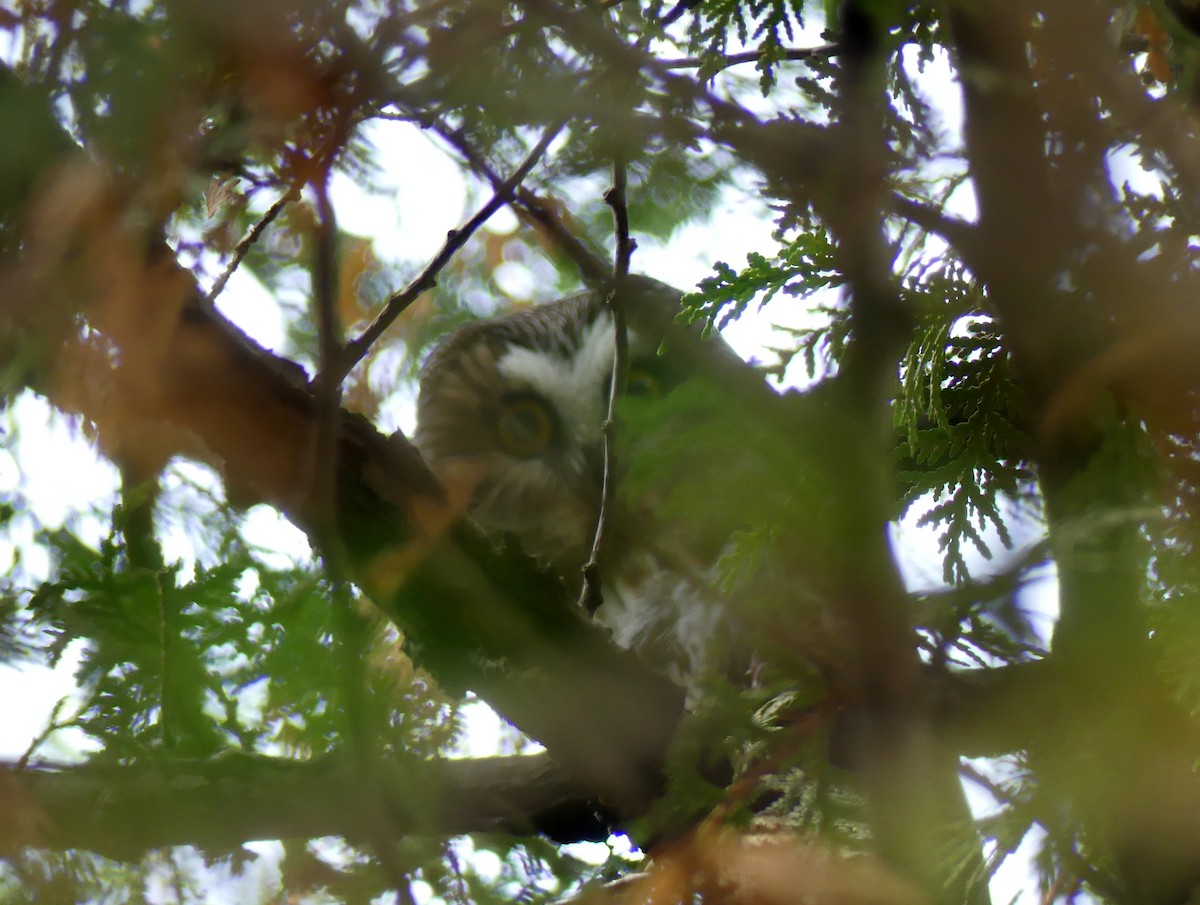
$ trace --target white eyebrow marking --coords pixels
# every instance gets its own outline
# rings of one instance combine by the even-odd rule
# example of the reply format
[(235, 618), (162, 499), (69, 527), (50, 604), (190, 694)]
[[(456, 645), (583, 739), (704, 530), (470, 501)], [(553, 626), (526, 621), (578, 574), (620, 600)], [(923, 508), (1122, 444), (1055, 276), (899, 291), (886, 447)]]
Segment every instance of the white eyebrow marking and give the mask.
[(497, 360), (497, 370), (511, 382), (524, 384), (548, 400), (554, 408), (572, 447), (579, 447), (598, 440), (607, 411), (605, 396), (613, 361), (614, 331), (610, 316), (604, 315), (584, 328), (577, 353), (569, 357), (521, 346), (512, 346)]

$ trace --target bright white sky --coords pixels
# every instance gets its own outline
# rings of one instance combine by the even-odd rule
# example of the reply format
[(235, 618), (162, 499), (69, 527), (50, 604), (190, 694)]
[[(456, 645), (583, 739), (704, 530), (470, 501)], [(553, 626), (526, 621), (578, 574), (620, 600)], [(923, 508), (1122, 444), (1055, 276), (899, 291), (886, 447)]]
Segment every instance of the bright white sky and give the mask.
[[(382, 261), (422, 261), (437, 251), (447, 230), (458, 225), (481, 199), (469, 196), (455, 165), (421, 131), (406, 123), (378, 122), (369, 131), (391, 178), (390, 194), (369, 195), (344, 176), (335, 180), (332, 193), (339, 224), (349, 231), (371, 238)], [(93, 503), (109, 509), (117, 482), (115, 468), (96, 457), (77, 430), (32, 397), (23, 397), (9, 412), (10, 423), (20, 426), (14, 443), (0, 431), (0, 493), (21, 492), (41, 523), (51, 528), (72, 519), (97, 541), (103, 529), (98, 521), (75, 517)], [(771, 251), (772, 216), (750, 189), (745, 195), (730, 191), (706, 222), (685, 227), (665, 246), (640, 238), (633, 268), (683, 288), (694, 286), (718, 259), (739, 267), (749, 251)], [(56, 701), (73, 692), (74, 657), (68, 656), (58, 669), (0, 667), (0, 699), (5, 702), (0, 728), (0, 757), (13, 760), (43, 728)], [(281, 345), (285, 320), (274, 300), (251, 276), (238, 273), (219, 302), (223, 312), (268, 348)], [(933, 531), (915, 528), (916, 512), (897, 531), (897, 556), (910, 587), (935, 587), (941, 585), (941, 564)], [(763, 314), (754, 313), (728, 328), (724, 336), (744, 357), (761, 356), (773, 344), (771, 323), (785, 317), (796, 323), (805, 313), (787, 309), (782, 298)], [(1038, 900), (1031, 884), (1028, 843), (998, 874), (992, 888), (996, 903)], [(251, 514), (257, 541), (295, 556), (308, 551), (302, 535), (269, 510), (259, 506)], [(942, 60), (927, 67), (925, 80), (951, 133), (957, 133), (962, 118), (947, 64)], [(48, 565), (27, 531), (14, 545), (0, 542), (0, 569), (9, 565), (18, 548), (31, 575), (43, 575)], [(494, 715), (480, 710), (477, 727), (462, 753), (481, 756), (494, 751), (498, 730)], [(1031, 587), (1024, 602), (1043, 619), (1048, 637), (1054, 611), (1053, 578)], [(63, 732), (39, 751), (42, 758), (66, 758), (80, 745), (80, 738)], [(387, 413), (384, 429), (398, 426), (411, 431), (413, 417), (410, 399)], [(223, 885), (230, 901), (238, 901), (237, 882), (271, 884), (270, 875), (257, 874), (242, 881), (226, 880)], [(990, 797), (968, 785), (974, 806), (982, 812), (996, 807)], [(1041, 526), (1029, 523), (1015, 533), (1019, 545), (1035, 540)], [(189, 556), (186, 538), (172, 537), (167, 555)], [(956, 198), (960, 215), (973, 219), (973, 201), (968, 192)], [(504, 210), (495, 218), (502, 233), (511, 228), (512, 214)], [(165, 901), (166, 892), (151, 891), (151, 901)], [(276, 850), (266, 843), (258, 848), (268, 855)], [(994, 562), (985, 568), (1004, 569), (1005, 562)], [(514, 271), (509, 278), (520, 282), (523, 274)], [(985, 572), (984, 562), (971, 564)]]

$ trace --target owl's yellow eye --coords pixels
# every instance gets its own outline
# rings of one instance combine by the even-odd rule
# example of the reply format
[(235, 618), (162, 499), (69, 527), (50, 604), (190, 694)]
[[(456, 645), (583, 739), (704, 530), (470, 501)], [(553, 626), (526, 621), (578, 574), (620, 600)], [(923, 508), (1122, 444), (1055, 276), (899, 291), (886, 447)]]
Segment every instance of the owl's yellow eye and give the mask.
[(508, 453), (525, 458), (532, 457), (544, 451), (554, 436), (554, 421), (551, 412), (543, 401), (534, 397), (523, 396), (504, 400), (497, 424), (498, 436), (501, 444)]
[(629, 371), (626, 383), (626, 394), (633, 397), (647, 398), (653, 400), (659, 399), (663, 394), (662, 384), (653, 374), (635, 367)]

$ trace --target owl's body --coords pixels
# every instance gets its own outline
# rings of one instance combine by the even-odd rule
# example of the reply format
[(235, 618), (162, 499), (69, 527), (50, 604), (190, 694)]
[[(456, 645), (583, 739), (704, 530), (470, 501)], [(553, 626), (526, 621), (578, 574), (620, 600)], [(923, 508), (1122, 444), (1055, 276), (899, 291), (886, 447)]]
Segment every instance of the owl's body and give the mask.
[[(514, 535), (529, 554), (556, 565), (569, 587), (578, 587), (595, 531), (603, 473), (603, 434), (613, 362), (614, 328), (603, 292), (589, 292), (462, 327), (433, 350), (421, 375), (416, 442), (432, 469), (451, 491), (470, 500), (470, 513), (486, 531)], [(710, 668), (710, 650), (720, 617), (709, 575), (713, 564), (681, 544), (670, 526), (656, 515), (653, 494), (632, 500), (618, 482), (618, 494), (606, 516), (605, 541), (600, 569), (603, 604), (596, 617), (611, 629), (618, 644), (638, 650), (688, 684)], [(696, 357), (737, 360), (726, 346), (702, 342), (692, 330), (673, 325), (680, 293), (660, 283), (638, 276), (629, 280), (623, 301), (629, 322), (629, 394), (660, 395), (688, 376)], [(656, 354), (670, 333), (667, 355)], [(622, 442), (622, 450), (636, 450), (636, 442)]]

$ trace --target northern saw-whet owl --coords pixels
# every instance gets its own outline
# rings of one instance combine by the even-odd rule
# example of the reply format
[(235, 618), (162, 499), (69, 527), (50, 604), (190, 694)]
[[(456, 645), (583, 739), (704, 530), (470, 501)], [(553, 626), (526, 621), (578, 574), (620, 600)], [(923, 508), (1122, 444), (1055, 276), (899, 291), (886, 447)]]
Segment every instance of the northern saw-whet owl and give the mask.
[[(431, 353), (421, 371), (415, 443), (436, 475), (452, 492), (469, 498), (469, 512), (488, 533), (513, 535), (528, 554), (555, 565), (569, 588), (579, 590), (595, 532), (603, 475), (603, 435), (614, 355), (614, 329), (604, 290), (596, 290), (465, 325), (445, 338)], [(713, 587), (713, 565), (726, 537), (702, 539), (701, 533), (659, 517), (659, 496), (653, 488), (632, 492), (625, 480), (630, 464), (661, 438), (643, 437), (622, 417), (618, 433), (616, 496), (607, 514), (599, 577), (603, 602), (595, 616), (622, 646), (633, 648), (694, 691), (698, 679), (715, 668), (714, 639), (722, 634), (723, 616)], [(627, 383), (619, 404), (651, 408), (683, 383), (698, 376), (719, 383), (747, 368), (719, 338), (703, 340), (698, 329), (675, 323), (681, 293), (650, 278), (631, 276), (625, 281), (621, 303), (627, 315)]]

